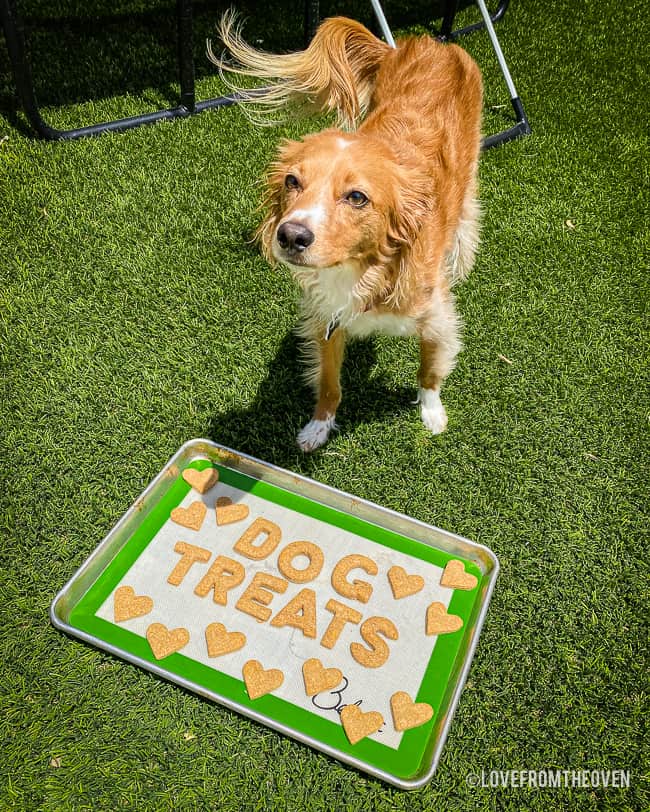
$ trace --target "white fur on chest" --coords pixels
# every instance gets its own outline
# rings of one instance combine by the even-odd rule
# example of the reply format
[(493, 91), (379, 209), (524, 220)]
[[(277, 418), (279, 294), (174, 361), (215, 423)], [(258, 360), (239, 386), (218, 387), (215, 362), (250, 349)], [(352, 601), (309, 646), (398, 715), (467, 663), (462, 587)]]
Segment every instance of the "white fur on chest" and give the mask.
[(352, 291), (360, 276), (353, 267), (337, 266), (337, 267), (306, 271), (296, 268), (292, 268), (302, 287), (310, 310), (315, 312), (327, 325), (336, 319), (349, 335), (356, 337), (364, 337), (374, 333), (381, 333), (398, 336), (406, 336), (416, 334), (416, 321), (411, 317), (374, 311), (355, 313), (356, 303), (353, 298)]
[(394, 314), (385, 314), (369, 311), (358, 316), (353, 320), (345, 325), (346, 330), (351, 336), (362, 337), (375, 333), (381, 333), (396, 336), (407, 336), (414, 335), (416, 330), (416, 323), (413, 318)]

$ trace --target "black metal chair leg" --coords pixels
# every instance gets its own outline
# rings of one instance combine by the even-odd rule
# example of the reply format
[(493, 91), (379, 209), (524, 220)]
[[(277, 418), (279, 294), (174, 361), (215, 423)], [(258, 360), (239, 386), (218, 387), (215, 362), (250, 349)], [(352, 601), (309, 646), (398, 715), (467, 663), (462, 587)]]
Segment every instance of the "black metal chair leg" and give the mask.
[(532, 131), (523, 107), (523, 105), (519, 97), (514, 97), (511, 101), (517, 123), (513, 126), (501, 132), (483, 138), (481, 146), (482, 151), (484, 151), (498, 145), (506, 143), (522, 136), (531, 134)]
[(26, 56), (23, 30), (14, 5), (13, 0), (0, 0), (0, 17), (5, 33), (9, 57), (19, 101), (30, 123), (36, 132), (43, 138), (51, 138), (56, 137), (57, 131), (47, 125), (40, 115), (34, 93), (30, 66)]
[(193, 52), (193, 12), (191, 0), (177, 0), (178, 34), (178, 53), (180, 96), (180, 105), (190, 113), (195, 112), (195, 76)]
[(439, 38), (443, 41), (449, 40), (452, 36), (452, 30), (458, 7), (458, 0), (448, 0), (445, 2)]
[[(458, 0), (447, 0), (443, 14), (443, 18), (439, 38), (443, 40), (452, 40), (465, 35), (485, 28), (485, 22), (481, 21), (476, 23), (456, 30), (452, 30), (455, 17), (457, 12)], [(500, 3), (494, 12), (490, 14), (490, 18), (493, 23), (498, 22), (504, 15), (509, 5), (510, 0), (500, 0)]]
[(304, 44), (306, 48), (315, 34), (320, 21), (320, 4), (319, 0), (305, 0), (304, 29)]

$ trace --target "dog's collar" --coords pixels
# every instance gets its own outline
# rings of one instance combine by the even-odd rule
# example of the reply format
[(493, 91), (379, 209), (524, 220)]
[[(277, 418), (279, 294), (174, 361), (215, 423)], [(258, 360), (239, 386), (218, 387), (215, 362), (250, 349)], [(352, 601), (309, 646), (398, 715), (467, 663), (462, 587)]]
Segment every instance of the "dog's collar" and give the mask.
[[(341, 325), (341, 318), (345, 308), (341, 308), (333, 313), (330, 320), (325, 329), (324, 336), (324, 341), (329, 341), (333, 334)], [(354, 312), (350, 318), (346, 320), (346, 323), (351, 322), (363, 313), (367, 313), (375, 307), (374, 302), (368, 302), (363, 310)]]
[(337, 312), (333, 314), (329, 322), (326, 327), (324, 335), (324, 340), (329, 341), (334, 332), (337, 330), (340, 325), (340, 319), (341, 311), (337, 311)]
[[(324, 341), (329, 341), (333, 334), (341, 325), (344, 311), (346, 310), (346, 306), (340, 308), (332, 314), (330, 320), (325, 329), (324, 336)], [(351, 315), (345, 318), (345, 323), (348, 324), (356, 318), (359, 314), (359, 312), (353, 312)]]

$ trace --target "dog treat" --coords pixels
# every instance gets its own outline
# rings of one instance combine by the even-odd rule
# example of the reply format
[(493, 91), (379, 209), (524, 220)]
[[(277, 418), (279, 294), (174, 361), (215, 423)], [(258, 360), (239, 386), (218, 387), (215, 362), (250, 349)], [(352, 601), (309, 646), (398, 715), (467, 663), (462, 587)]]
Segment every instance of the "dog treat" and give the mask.
[(211, 551), (182, 541), (175, 543), (174, 551), (182, 557), (177, 563), (168, 577), (167, 582), (174, 586), (179, 586), (187, 574), (194, 563), (199, 562), (206, 563), (211, 559), (212, 555)]
[[(305, 583), (313, 580), (318, 577), (324, 564), (324, 555), (321, 549), (314, 543), (307, 541), (295, 541), (283, 548), (278, 558), (278, 568), (285, 578), (295, 583)], [(309, 563), (305, 569), (296, 569), (293, 565), (293, 559), (300, 555), (309, 558)]]
[(216, 468), (207, 468), (201, 471), (191, 468), (187, 468), (182, 473), (182, 477), (189, 485), (203, 495), (216, 484), (219, 479), (219, 474)]
[(228, 632), (223, 624), (219, 623), (212, 623), (206, 627), (205, 633), (208, 655), (210, 657), (215, 657), (234, 652), (242, 648), (246, 643), (246, 635), (240, 632)]
[(133, 588), (129, 586), (121, 586), (115, 591), (114, 598), (114, 619), (117, 624), (128, 620), (148, 614), (153, 608), (153, 600), (147, 596), (137, 596)]
[(323, 635), (320, 641), (320, 645), (329, 649), (333, 648), (337, 641), (346, 623), (358, 624), (362, 619), (362, 614), (356, 610), (341, 603), (331, 598), (325, 606), (326, 610), (332, 613), (333, 617)]
[(399, 636), (398, 630), (389, 618), (375, 616), (367, 619), (360, 625), (360, 634), (370, 649), (358, 643), (351, 643), (350, 651), (355, 660), (365, 667), (370, 668), (377, 668), (382, 666), (387, 660), (390, 654), (390, 649), (380, 635), (391, 640), (397, 640)]
[(453, 559), (448, 562), (441, 577), (440, 582), (441, 586), (455, 589), (468, 590), (472, 590), (477, 586), (478, 580), (475, 575), (466, 572), (462, 561)]
[(435, 635), (449, 633), (457, 631), (463, 626), (463, 621), (461, 617), (447, 612), (443, 604), (439, 602), (434, 602), (427, 608), (426, 621), (426, 635)]
[(214, 561), (204, 576), (194, 589), (194, 594), (204, 598), (212, 589), (214, 602), (221, 605), (227, 605), (228, 599), (228, 591), (241, 584), (245, 577), (245, 568), (237, 561), (226, 556), (219, 555)]
[(301, 591), (282, 608), (272, 620), (270, 625), (276, 627), (290, 626), (301, 630), (305, 637), (314, 639), (317, 635), (316, 604), (316, 591), (306, 588)]
[(384, 720), (381, 714), (376, 711), (363, 712), (357, 705), (345, 705), (340, 712), (340, 716), (344, 730), (351, 744), (355, 745), (364, 738), (376, 732), (382, 727)]
[(287, 588), (287, 581), (265, 572), (257, 572), (235, 604), (235, 608), (252, 616), (260, 622), (266, 622), (272, 616), (272, 610), (268, 608), (274, 597), (274, 593), (283, 594)]
[(175, 508), (171, 511), (170, 518), (176, 523), (188, 528), (196, 531), (200, 530), (207, 512), (206, 506), (203, 502), (195, 501), (187, 508), (179, 507)]
[(351, 570), (359, 568), (371, 575), (377, 575), (378, 568), (375, 562), (366, 556), (358, 554), (351, 554), (343, 558), (337, 563), (332, 572), (331, 579), (332, 586), (341, 596), (367, 603), (372, 593), (373, 589), (369, 583), (356, 579), (348, 581), (346, 577)]
[(242, 670), (247, 692), (251, 700), (257, 699), (267, 694), (280, 687), (284, 680), (284, 675), (282, 671), (278, 669), (264, 669), (259, 660), (249, 660), (244, 665)]
[(162, 659), (180, 650), (189, 642), (190, 636), (188, 630), (182, 627), (170, 630), (164, 625), (160, 623), (153, 623), (147, 629), (146, 636), (156, 659)]
[(233, 503), (231, 498), (227, 496), (222, 496), (216, 499), (216, 517), (217, 525), (221, 526), (226, 525), (246, 519), (249, 514), (249, 507), (244, 504), (237, 504)]
[[(276, 548), (280, 541), (282, 533), (280, 527), (273, 522), (263, 517), (258, 517), (251, 524), (234, 545), (233, 549), (240, 554), (253, 560), (261, 560), (269, 556)], [(259, 545), (252, 543), (261, 536), (266, 536)]]
[(410, 596), (419, 592), (424, 586), (424, 578), (416, 574), (410, 575), (400, 566), (392, 566), (388, 572), (388, 579), (395, 599), (399, 599)]
[(433, 707), (427, 703), (415, 703), (406, 692), (400, 691), (391, 696), (390, 703), (394, 726), (396, 731), (403, 731), (423, 725), (431, 719), (433, 715)]
[(333, 689), (339, 685), (344, 677), (339, 668), (325, 668), (320, 660), (316, 658), (311, 658), (304, 662), (302, 668), (306, 695), (311, 696)]

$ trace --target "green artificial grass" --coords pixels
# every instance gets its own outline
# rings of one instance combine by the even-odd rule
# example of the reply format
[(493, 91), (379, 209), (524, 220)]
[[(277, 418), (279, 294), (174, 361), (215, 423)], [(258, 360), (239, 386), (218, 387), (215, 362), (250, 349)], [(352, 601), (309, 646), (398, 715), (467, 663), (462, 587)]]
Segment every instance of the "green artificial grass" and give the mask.
[[(648, 15), (642, 3), (515, 0), (497, 29), (534, 135), (486, 153), (481, 163), (482, 244), (475, 270), (457, 294), (466, 345), (443, 391), (450, 427), (441, 437), (427, 436), (414, 406), (417, 345), (384, 337), (353, 345), (346, 362), (339, 434), (311, 457), (297, 451), (294, 434), (309, 417), (311, 396), (300, 381), (295, 338), (297, 290), (285, 271), (271, 271), (249, 239), (257, 221), (258, 181), (281, 136), (296, 137), (323, 122), (300, 122), (277, 129), (255, 129), (236, 108), (67, 145), (33, 140), (13, 100), (4, 44), (0, 41), (0, 298), (3, 485), (0, 500), (0, 809), (35, 810), (641, 810), (650, 807), (647, 778), (647, 496), (648, 108)], [(53, 597), (178, 447), (197, 435), (206, 437), (489, 545), (503, 566), (472, 668), (434, 780), (421, 791), (403, 793), (56, 631), (47, 618)], [(37, 91), (52, 125), (71, 126), (175, 104), (173, 4), (125, 0), (107, 12), (94, 4), (21, 2), (28, 20)], [(474, 788), (467, 784), (470, 772), (540, 768), (631, 771), (629, 789)], [(272, 50), (300, 47), (301, 5), (243, 6), (249, 38)], [(486, 73), (486, 132), (503, 126), (510, 104), (484, 33), (463, 40)], [(201, 45), (223, 7), (197, 6), (197, 70), (202, 98), (220, 92)], [(435, 30), (430, 5), (409, 3), (386, 7), (394, 29)], [(323, 15), (342, 11), (369, 21), (369, 4), (323, 5)]]

